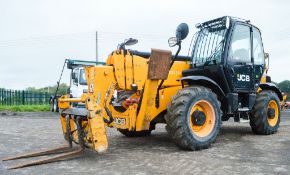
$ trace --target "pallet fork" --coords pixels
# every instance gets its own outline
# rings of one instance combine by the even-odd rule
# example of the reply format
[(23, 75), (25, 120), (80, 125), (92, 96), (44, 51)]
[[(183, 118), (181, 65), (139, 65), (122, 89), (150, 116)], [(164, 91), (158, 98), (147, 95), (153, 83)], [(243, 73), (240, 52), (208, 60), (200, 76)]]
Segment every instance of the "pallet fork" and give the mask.
[[(59, 100), (59, 105), (61, 109), (60, 114), (60, 119), (65, 139), (68, 143), (67, 145), (51, 149), (22, 154), (14, 156), (3, 158), (2, 161), (7, 161), (34, 157), (43, 156), (53, 155), (55, 156), (40, 159), (26, 163), (16, 165), (8, 168), (9, 169), (17, 169), (37, 165), (45, 164), (59, 161), (64, 160), (80, 155), (84, 152), (85, 148), (91, 148), (97, 152), (102, 153), (106, 151), (108, 147), (108, 143), (107, 138), (104, 120), (103, 116), (101, 114), (100, 106), (93, 102), (97, 100), (92, 100), (92, 97), (83, 94), (82, 98), (70, 98), (67, 96), (62, 96)], [(73, 108), (70, 104), (72, 102), (82, 102), (86, 104), (86, 109)], [(113, 90), (111, 90), (109, 94), (110, 98), (112, 97)], [(80, 146), (73, 147), (73, 142)]]
[[(73, 139), (72, 132), (68, 132), (70, 133), (65, 135), (65, 136), (68, 143), (67, 145), (61, 146), (56, 148), (43, 150), (42, 151), (38, 151), (27, 153), (20, 154), (15, 156), (11, 156), (3, 158), (2, 161), (6, 161), (22, 159), (36, 157), (53, 155), (52, 157), (42, 158), (26, 163), (19, 164), (8, 168), (8, 170), (15, 169), (17, 169), (31, 166), (45, 164), (59, 161), (66, 160), (73, 157), (81, 155), (84, 152), (85, 146), (81, 140), (83, 139), (78, 140), (80, 146), (74, 147), (73, 146), (72, 141), (73, 143)], [(78, 138), (82, 138), (81, 135), (82, 131), (82, 127), (80, 126), (78, 120), (79, 122), (80, 118), (76, 117), (77, 120), (76, 124), (77, 128)], [(67, 125), (67, 131), (71, 130), (69, 125)], [(68, 121), (70, 120), (70, 116), (67, 116), (66, 119)]]
[(28, 158), (42, 156), (50, 155), (55, 154), (59, 154), (48, 158), (44, 158), (26, 163), (16, 165), (8, 168), (9, 170), (13, 169), (17, 169), (31, 166), (45, 164), (59, 161), (73, 157), (81, 154), (82, 153), (84, 149), (81, 147), (77, 148), (73, 148), (68, 146), (64, 146), (56, 148), (40, 151), (33, 152), (29, 153), (20, 154), (20, 155), (3, 158), (2, 161), (6, 161), (13, 160)]

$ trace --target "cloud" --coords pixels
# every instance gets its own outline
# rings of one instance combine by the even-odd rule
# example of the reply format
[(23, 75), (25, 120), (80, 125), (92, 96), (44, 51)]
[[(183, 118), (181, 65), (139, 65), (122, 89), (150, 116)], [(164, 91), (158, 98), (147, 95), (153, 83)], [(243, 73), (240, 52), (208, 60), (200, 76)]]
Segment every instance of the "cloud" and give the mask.
[[(151, 47), (156, 48), (170, 49), (167, 44), (167, 39), (174, 34), (176, 26), (183, 21), (190, 25), (190, 35), (184, 42), (182, 54), (187, 54), (191, 37), (196, 30), (194, 24), (225, 15), (230, 15), (248, 19), (261, 29), (265, 48), (270, 54), (271, 61), (270, 74), (273, 80), (278, 82), (288, 78), (290, 61), (289, 57), (290, 53), (288, 47), (290, 43), (290, 23), (284, 22), (290, 15), (289, 9), (290, 1), (264, 1), (260, 0), (256, 1), (245, 0), (241, 1), (211, 1), (207, 0), (201, 1), (177, 0), (166, 1), (160, 0), (129, 0), (115, 1), (111, 0), (101, 1), (90, 0), (86, 1), (67, 0), (61, 1), (54, 0), (46, 1), (29, 0), (23, 1), (0, 1), (0, 59), (2, 67), (0, 71), (0, 86), (6, 88), (23, 89), (29, 86), (41, 87), (55, 83), (59, 76), (64, 59), (69, 58), (88, 60), (94, 60), (96, 56), (95, 49), (95, 31), (99, 31), (99, 56), (104, 61), (108, 54), (115, 49), (118, 43), (129, 37), (139, 38), (139, 43), (132, 48), (144, 51), (149, 51)], [(68, 83), (68, 71), (64, 79)]]

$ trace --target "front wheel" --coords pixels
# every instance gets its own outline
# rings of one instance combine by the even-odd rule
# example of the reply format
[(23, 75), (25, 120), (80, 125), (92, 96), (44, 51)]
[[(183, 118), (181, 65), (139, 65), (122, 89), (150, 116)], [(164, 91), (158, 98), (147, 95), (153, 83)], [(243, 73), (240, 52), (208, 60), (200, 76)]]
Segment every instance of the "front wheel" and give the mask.
[(192, 86), (179, 90), (177, 94), (172, 98), (171, 102), (168, 106), (167, 110), (167, 114), (165, 116), (166, 122), (167, 124), (166, 129), (169, 135), (175, 143), (183, 149), (194, 150), (204, 149), (207, 148), (215, 141), (220, 129), (221, 125), (221, 116), (220, 103), (217, 98), (215, 94), (209, 89), (205, 87), (199, 86)]
[(262, 134), (267, 135), (271, 134), (276, 133), (279, 127), (281, 107), (279, 101), (280, 101), (276, 93), (272, 91), (268, 90), (265, 90), (258, 94), (252, 111), (250, 114), (250, 124), (253, 132), (257, 134)]

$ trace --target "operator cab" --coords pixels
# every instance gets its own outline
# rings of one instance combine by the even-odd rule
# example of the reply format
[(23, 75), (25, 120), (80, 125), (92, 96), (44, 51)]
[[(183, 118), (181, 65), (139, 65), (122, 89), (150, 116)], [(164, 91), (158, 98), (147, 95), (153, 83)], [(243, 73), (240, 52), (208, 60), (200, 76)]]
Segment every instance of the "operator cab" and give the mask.
[(192, 68), (188, 70), (183, 71), (183, 76), (203, 76), (215, 81), (225, 94), (226, 95), (229, 107), (224, 107), (230, 113), (242, 108), (246, 108), (251, 109), (254, 103), (255, 97), (255, 93), (259, 86), (260, 81), (264, 71), (265, 62), (263, 46), (260, 32), (258, 28), (252, 25), (249, 21), (232, 17), (227, 16), (219, 18), (196, 25), (199, 30), (195, 35), (194, 44), (192, 51)]
[(87, 83), (85, 75), (85, 72), (83, 67), (80, 67), (73, 69), (71, 75), (70, 91), (70, 95), (73, 97), (77, 97), (75, 98), (81, 97), (82, 93), (83, 95), (84, 89), (86, 92), (87, 88)]

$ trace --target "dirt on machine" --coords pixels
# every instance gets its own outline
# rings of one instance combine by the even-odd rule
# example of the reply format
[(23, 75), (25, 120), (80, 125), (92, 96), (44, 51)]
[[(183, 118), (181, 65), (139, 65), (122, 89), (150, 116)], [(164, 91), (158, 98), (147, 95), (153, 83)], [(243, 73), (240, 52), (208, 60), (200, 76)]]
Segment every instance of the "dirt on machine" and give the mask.
[[(152, 49), (150, 53), (127, 49), (126, 47), (137, 43), (136, 39), (129, 39), (120, 44), (108, 57), (105, 65), (89, 66), (84, 67), (88, 90), (78, 98), (72, 98), (68, 95), (61, 96), (58, 101), (60, 120), (62, 126), (64, 138), (68, 142), (68, 146), (51, 150), (7, 158), (4, 160), (9, 160), (54, 153), (62, 153), (51, 158), (46, 158), (29, 163), (22, 164), (10, 168), (17, 168), (56, 161), (81, 154), (87, 148), (100, 153), (107, 152), (109, 145), (106, 131), (106, 127), (115, 128), (122, 134), (129, 137), (148, 136), (155, 129), (155, 125), (159, 123), (165, 123), (167, 132), (174, 143), (183, 150), (199, 150), (208, 148), (215, 142), (221, 127), (222, 122), (233, 118), (235, 122), (248, 121), (253, 132), (260, 135), (267, 135), (276, 133), (279, 127), (281, 107), (280, 103), (283, 99), (282, 93), (271, 81), (271, 77), (267, 75), (269, 56), (264, 51), (260, 30), (248, 20), (227, 16), (215, 19), (195, 25), (198, 30), (193, 37), (193, 44), (191, 48), (191, 56), (180, 56), (182, 41), (188, 36), (189, 28), (187, 24), (181, 23), (176, 30), (176, 36), (168, 40), (170, 47), (178, 46), (176, 54), (172, 54), (169, 50)], [(74, 107), (73, 103), (85, 103), (85, 108)]]

